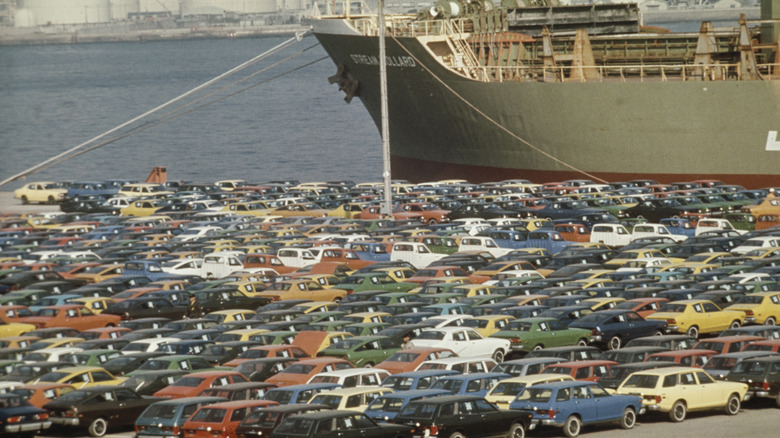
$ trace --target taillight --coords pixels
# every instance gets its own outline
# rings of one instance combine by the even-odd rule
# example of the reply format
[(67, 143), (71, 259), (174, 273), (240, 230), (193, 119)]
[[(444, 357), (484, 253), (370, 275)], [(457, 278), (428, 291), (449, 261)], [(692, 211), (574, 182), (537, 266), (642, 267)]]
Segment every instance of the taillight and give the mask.
[(36, 420), (46, 420), (49, 418), (49, 414), (47, 413), (39, 413), (41, 414), (37, 414), (32, 417)]
[(676, 324), (676, 320), (674, 319), (667, 319), (667, 324)]
[(437, 436), (439, 432), (438, 429), (439, 428), (435, 425), (432, 425), (429, 430), (430, 430), (430, 435), (433, 436)]
[(748, 316), (753, 316), (754, 314), (755, 313), (751, 310), (746, 310), (744, 311), (747, 317)]
[(20, 416), (13, 416), (15, 417), (10, 417), (5, 421), (8, 423), (17, 423), (22, 421), (24, 417)]
[(654, 395), (645, 395), (647, 396), (643, 396), (643, 399), (647, 401), (656, 403), (656, 404), (661, 402), (661, 396), (657, 395), (653, 396)]
[(762, 390), (767, 391), (770, 389), (770, 384), (767, 382), (763, 382), (762, 385)]

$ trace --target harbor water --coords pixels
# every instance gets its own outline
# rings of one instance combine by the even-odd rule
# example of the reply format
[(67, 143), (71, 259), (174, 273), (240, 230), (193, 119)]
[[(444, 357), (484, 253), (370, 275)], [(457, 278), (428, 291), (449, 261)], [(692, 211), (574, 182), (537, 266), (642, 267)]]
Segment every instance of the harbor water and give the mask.
[[(293, 177), (308, 181), (346, 179), (361, 181), (381, 180), (381, 142), (378, 131), (359, 99), (347, 105), (337, 87), (326, 80), (337, 71), (314, 37), (310, 36), (189, 98), (151, 116), (133, 134), (27, 177), (27, 181), (44, 180), (75, 180), (117, 178), (144, 179), (154, 166), (167, 166), (169, 180), (211, 181), (232, 178), (260, 181)], [(270, 37), (266, 38), (0, 47), (0, 181), (133, 119), (281, 43), (290, 37)], [(253, 74), (251, 78), (221, 91), (226, 85)], [(0, 188), (7, 191), (23, 184), (20, 180)], [(190, 104), (173, 116), (169, 111)]]

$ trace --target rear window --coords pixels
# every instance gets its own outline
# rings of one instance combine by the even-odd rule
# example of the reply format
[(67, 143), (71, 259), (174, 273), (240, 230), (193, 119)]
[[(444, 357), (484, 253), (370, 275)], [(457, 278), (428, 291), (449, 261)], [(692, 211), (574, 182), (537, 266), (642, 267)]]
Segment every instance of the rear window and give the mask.
[(397, 418), (424, 419), (432, 419), (436, 410), (437, 405), (428, 403), (411, 403), (404, 407), (399, 414)]
[(655, 388), (658, 382), (659, 376), (655, 375), (637, 374), (633, 374), (621, 385), (625, 388)]
[(516, 398), (517, 401), (527, 401), (534, 402), (545, 403), (549, 402), (552, 394), (552, 390), (548, 388), (542, 388), (526, 387)]
[(210, 408), (203, 408), (194, 414), (192, 418), (188, 421), (198, 422), (217, 423), (221, 423), (225, 417), (227, 411), (226, 409)]

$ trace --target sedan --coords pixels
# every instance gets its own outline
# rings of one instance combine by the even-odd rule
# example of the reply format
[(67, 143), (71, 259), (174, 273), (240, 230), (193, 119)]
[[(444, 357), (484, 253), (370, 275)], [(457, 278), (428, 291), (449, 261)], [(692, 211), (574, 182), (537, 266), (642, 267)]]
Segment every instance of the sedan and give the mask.
[(412, 437), (412, 427), (398, 424), (378, 424), (362, 413), (353, 411), (338, 410), (332, 411), (325, 410), (321, 411), (291, 416), (287, 417), (274, 431), (270, 436), (274, 438), (304, 437), (321, 438), (333, 437), (346, 438), (387, 438)]
[(100, 387), (77, 390), (64, 395), (44, 405), (44, 409), (48, 411), (53, 424), (68, 426), (74, 429), (86, 429), (90, 436), (95, 437), (104, 436), (110, 428), (123, 429), (131, 429), (137, 418), (147, 407), (158, 399), (142, 397), (130, 389), (121, 387), (104, 386)]
[(493, 358), (497, 362), (502, 362), (507, 353), (510, 351), (510, 342), (504, 339), (490, 338), (485, 338), (472, 328), (468, 327), (442, 327), (440, 328), (423, 330), (419, 336), (409, 343), (410, 346), (419, 347), (449, 348), (459, 356), (465, 357), (470, 356), (488, 356)]
[(667, 323), (662, 320), (646, 320), (633, 311), (625, 310), (604, 310), (589, 314), (570, 324), (570, 328), (591, 329), (590, 342), (600, 346), (604, 345), (611, 350), (619, 349), (627, 341), (639, 337), (663, 334), (667, 327)]

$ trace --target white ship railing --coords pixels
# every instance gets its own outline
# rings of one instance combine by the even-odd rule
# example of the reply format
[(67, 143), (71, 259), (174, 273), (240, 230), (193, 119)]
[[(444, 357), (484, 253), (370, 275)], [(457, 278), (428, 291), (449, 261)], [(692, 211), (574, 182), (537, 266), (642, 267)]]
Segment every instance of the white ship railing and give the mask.
[[(691, 64), (657, 65), (644, 64), (640, 65), (621, 65), (577, 67), (567, 66), (546, 67), (541, 65), (535, 66), (514, 66), (510, 67), (484, 66), (477, 67), (481, 72), (481, 77), (488, 82), (506, 82), (529, 81), (552, 82), (609, 82), (618, 81), (622, 82), (691, 81), (736, 81), (752, 79), (742, 77), (740, 64), (705, 64), (695, 65)], [(758, 64), (758, 71), (763, 80), (775, 80), (780, 79), (780, 63)]]

